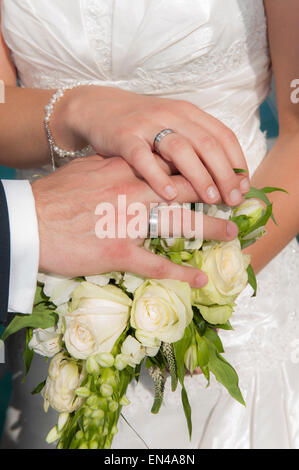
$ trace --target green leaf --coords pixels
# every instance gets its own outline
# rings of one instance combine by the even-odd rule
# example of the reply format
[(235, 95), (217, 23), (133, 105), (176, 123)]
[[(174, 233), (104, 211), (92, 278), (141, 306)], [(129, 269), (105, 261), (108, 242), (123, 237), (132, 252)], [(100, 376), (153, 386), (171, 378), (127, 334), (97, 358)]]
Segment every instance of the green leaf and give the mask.
[(27, 375), (30, 369), (31, 363), (33, 358), (34, 352), (33, 350), (29, 348), (29, 343), (32, 337), (32, 328), (27, 328), (26, 331), (26, 340), (25, 347), (23, 352), (23, 356), (25, 367), (25, 376)]
[(252, 287), (254, 289), (254, 293), (253, 293), (252, 297), (256, 296), (257, 288), (257, 282), (255, 274), (251, 265), (249, 264), (247, 268), (248, 278), (248, 282)]
[(192, 306), (193, 312), (193, 322), (197, 329), (200, 336), (204, 336), (204, 334), (208, 325), (208, 324), (204, 319), (201, 314), (199, 308), (195, 306)]
[(232, 324), (231, 326), (229, 319), (225, 324), (220, 324), (214, 325), (213, 324), (214, 328), (218, 329), (229, 330), (233, 330)]
[[(257, 229), (261, 227), (265, 226), (269, 219), (272, 214), (272, 203), (270, 203), (266, 208), (266, 209), (263, 214), (249, 230), (242, 235), (247, 235)], [(275, 219), (274, 222), (276, 223)]]
[(208, 387), (210, 384), (210, 371), (208, 366), (203, 366), (205, 367), (201, 367), (201, 370), (205, 377), (208, 383), (207, 383), (206, 387)]
[(241, 248), (242, 250), (250, 246), (256, 242), (256, 239), (252, 238), (254, 239), (246, 240), (242, 240), (242, 239), (240, 240)]
[(37, 386), (34, 390), (33, 389), (31, 393), (32, 395), (39, 394), (41, 392), (45, 385), (46, 384), (46, 380), (43, 381), (38, 385)]
[(198, 365), (201, 369), (202, 370), (206, 367), (209, 361), (209, 350), (208, 343), (205, 338), (202, 337), (197, 334), (196, 336), (197, 350), (197, 359)]
[(174, 350), (177, 366), (177, 372), (179, 380), (182, 386), (184, 381), (185, 373), (186, 370), (184, 362), (184, 356), (186, 351), (190, 345), (192, 340), (192, 326), (191, 328), (192, 323), (187, 327), (186, 327), (184, 335), (182, 339), (174, 343), (173, 344)]
[(206, 330), (204, 337), (208, 339), (216, 348), (218, 353), (220, 353), (224, 352), (224, 349), (220, 338), (214, 328), (208, 327)]
[(171, 261), (176, 264), (182, 264), (181, 254), (178, 252), (169, 252), (168, 255)]
[(230, 217), (230, 220), (234, 222), (238, 227), (239, 231), (239, 235), (243, 234), (241, 233), (246, 233), (246, 232), (250, 226), (250, 219), (248, 216), (244, 215), (240, 215), (235, 217)]
[(191, 440), (192, 434), (192, 426), (191, 409), (188, 397), (187, 392), (184, 386), (182, 386), (181, 397), (184, 411), (187, 422), (188, 429), (189, 435), (190, 440)]
[(34, 305), (35, 306), (42, 302), (49, 302), (49, 297), (48, 297), (44, 294), (43, 287), (44, 286), (38, 285), (36, 289), (35, 297), (33, 306)]
[(184, 412), (186, 417), (189, 435), (191, 440), (192, 430), (191, 409), (188, 397), (187, 392), (184, 385), (184, 379), (186, 371), (184, 360), (184, 356), (186, 351), (189, 347), (192, 341), (193, 336), (195, 333), (194, 329), (195, 329), (193, 322), (191, 324), (187, 327), (186, 327), (184, 335), (182, 339), (174, 343), (173, 344), (174, 350), (177, 366), (177, 373), (180, 383), (182, 387), (181, 396)]
[(11, 335), (24, 328), (40, 328), (44, 329), (52, 327), (56, 325), (58, 319), (58, 315), (51, 309), (48, 308), (44, 303), (40, 303), (37, 307), (35, 307), (31, 315), (16, 315), (7, 327), (4, 332), (1, 339), (4, 341)]
[(227, 389), (231, 396), (237, 400), (241, 404), (245, 405), (243, 397), (238, 384), (239, 380), (236, 372), (232, 366), (218, 353), (215, 346), (211, 342), (209, 346), (210, 354), (209, 367), (210, 371), (214, 374), (217, 381), (223, 385)]
[(287, 194), (289, 194), (288, 191), (282, 188), (274, 187), (265, 187), (260, 190), (264, 192), (265, 193), (269, 193), (276, 192), (278, 191), (283, 192)]
[(248, 170), (239, 168), (235, 168), (233, 169), (236, 174), (244, 173), (248, 173)]
[[(252, 187), (251, 187), (249, 191), (249, 192), (244, 195), (245, 199), (254, 198), (256, 198), (262, 200), (267, 206), (267, 210), (270, 205), (271, 207), (271, 212), (270, 214), (273, 221), (277, 226), (277, 224), (273, 214), (272, 213), (272, 204), (268, 197), (267, 198), (266, 193), (263, 189), (259, 189)], [(255, 228), (257, 228), (261, 226), (260, 224), (259, 226)], [(253, 229), (254, 228), (251, 228), (251, 232)]]

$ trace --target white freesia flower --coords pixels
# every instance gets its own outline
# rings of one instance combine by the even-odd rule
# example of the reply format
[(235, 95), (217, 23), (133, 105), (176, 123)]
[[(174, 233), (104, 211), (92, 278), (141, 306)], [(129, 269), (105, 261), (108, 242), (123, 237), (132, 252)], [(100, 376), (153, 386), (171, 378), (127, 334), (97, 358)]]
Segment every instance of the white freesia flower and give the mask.
[(87, 359), (89, 356), (98, 354), (102, 352), (111, 352), (114, 344), (126, 327), (129, 317), (129, 311), (132, 301), (121, 289), (113, 285), (109, 285), (102, 287), (86, 282), (82, 282), (73, 293), (71, 306), (68, 312), (64, 315), (65, 323), (65, 328), (64, 339), (67, 349), (72, 356), (78, 359)]
[(233, 212), (233, 210), (228, 206), (220, 204), (218, 205), (210, 205), (204, 204), (204, 213), (209, 216), (211, 217), (220, 218), (228, 221)]
[[(207, 273), (209, 279), (207, 284), (203, 288), (197, 289), (192, 289), (193, 299), (193, 303), (199, 306), (201, 305), (210, 307), (211, 317), (209, 315), (209, 309), (202, 309), (201, 312), (205, 319), (215, 324), (226, 322), (231, 315), (232, 311), (232, 306), (236, 297), (245, 287), (248, 281), (247, 268), (250, 261), (250, 257), (242, 253), (239, 240), (237, 238), (229, 242), (210, 243), (206, 245), (204, 250), (198, 253), (198, 267)], [(225, 309), (217, 308), (217, 306), (225, 306)]]
[(147, 280), (143, 285), (139, 287), (135, 293), (131, 314), (131, 325), (138, 330), (138, 335), (142, 334), (156, 338), (161, 341), (171, 343), (177, 341), (183, 337), (186, 326), (192, 321), (193, 314), (191, 304), (191, 290), (189, 284), (183, 282), (172, 280)]
[(146, 355), (152, 357), (156, 356), (159, 350), (161, 345), (161, 341), (157, 338), (156, 337), (150, 336), (143, 331), (141, 330), (135, 330), (135, 335), (138, 340), (145, 348)]
[(82, 403), (82, 399), (78, 397), (76, 399), (75, 391), (81, 384), (85, 376), (84, 372), (80, 370), (78, 364), (71, 360), (63, 353), (58, 353), (51, 361), (47, 378), (46, 383), (41, 393), (45, 401), (45, 409), (47, 409), (49, 405), (57, 411), (61, 413), (64, 412), (69, 413), (78, 409)]
[(127, 363), (132, 367), (134, 367), (140, 363), (145, 356), (145, 349), (135, 338), (130, 335), (126, 337), (126, 338), (122, 345), (121, 349), (121, 353), (127, 357)]
[(148, 347), (154, 348), (156, 347), (160, 347), (161, 343), (161, 342), (158, 338), (154, 337), (143, 330), (136, 330), (135, 333), (135, 335), (138, 340), (143, 346)]
[(123, 284), (127, 291), (131, 293), (134, 293), (137, 288), (144, 282), (144, 278), (140, 276), (127, 272), (124, 275), (123, 280)]
[(44, 329), (38, 328), (33, 331), (32, 337), (28, 345), (30, 349), (34, 350), (38, 354), (47, 357), (52, 357), (56, 354), (61, 351), (62, 345), (62, 336), (59, 331), (58, 327), (49, 327), (51, 328)]
[(147, 347), (145, 348), (145, 352), (147, 356), (152, 357), (156, 356), (159, 351), (160, 347), (161, 346), (158, 346), (154, 347)]
[(115, 280), (117, 284), (121, 281), (122, 277), (122, 274), (118, 272), (109, 272), (111, 273), (107, 273), (98, 275), (89, 276), (85, 276), (86, 281), (97, 285), (101, 287), (108, 285), (111, 279)]
[(52, 302), (57, 306), (58, 306), (67, 302), (70, 300), (73, 290), (78, 286), (78, 282), (70, 278), (62, 276), (49, 274), (43, 274), (39, 273), (37, 280), (44, 284), (43, 289), (46, 296), (50, 297), (50, 301)]
[(128, 365), (129, 357), (128, 355), (124, 354), (120, 353), (122, 354), (118, 354), (115, 359), (115, 364), (114, 364), (117, 370), (123, 370)]

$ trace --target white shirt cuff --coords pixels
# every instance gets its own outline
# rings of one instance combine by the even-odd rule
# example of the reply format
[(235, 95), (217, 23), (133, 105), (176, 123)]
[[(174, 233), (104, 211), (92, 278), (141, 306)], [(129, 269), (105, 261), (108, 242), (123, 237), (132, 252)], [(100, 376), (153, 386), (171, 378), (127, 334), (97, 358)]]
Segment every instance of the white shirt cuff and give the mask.
[(18, 313), (25, 313), (30, 314), (32, 311), (36, 288), (39, 259), (39, 244), (38, 225), (34, 198), (29, 181), (23, 180), (2, 180), (6, 196), (9, 216), (10, 228), (10, 273), (9, 288), (8, 311)]

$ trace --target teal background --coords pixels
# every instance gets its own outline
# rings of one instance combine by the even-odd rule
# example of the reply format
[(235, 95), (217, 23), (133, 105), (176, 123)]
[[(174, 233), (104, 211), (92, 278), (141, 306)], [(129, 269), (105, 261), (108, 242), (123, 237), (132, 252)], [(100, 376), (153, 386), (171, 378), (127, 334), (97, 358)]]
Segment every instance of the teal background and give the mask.
[[(278, 134), (277, 114), (276, 113), (275, 107), (273, 107), (269, 101), (265, 101), (262, 105), (260, 109), (261, 115), (261, 127), (263, 131), (267, 131), (267, 136), (269, 139), (269, 141), (275, 140)], [(4, 376), (0, 382), (0, 439), (2, 432), (6, 409), (8, 404), (11, 391), (11, 377), (9, 372), (7, 371)], [(9, 168), (3, 167), (0, 166), (0, 179), (14, 179), (14, 170)], [(0, 365), (0, 376), (1, 374), (1, 369), (5, 365)], [(1, 333), (1, 326), (0, 331)]]

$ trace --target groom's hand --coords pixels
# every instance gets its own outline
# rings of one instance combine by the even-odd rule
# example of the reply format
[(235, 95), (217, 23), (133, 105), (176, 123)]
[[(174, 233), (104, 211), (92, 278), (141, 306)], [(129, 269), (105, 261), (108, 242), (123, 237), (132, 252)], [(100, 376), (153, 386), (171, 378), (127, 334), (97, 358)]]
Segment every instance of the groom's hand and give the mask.
[[(138, 178), (132, 168), (120, 157), (105, 159), (96, 155), (73, 161), (55, 172), (34, 182), (32, 188), (36, 204), (40, 241), (40, 255), (39, 270), (68, 276), (91, 275), (114, 271), (126, 271), (152, 278), (172, 278), (188, 282), (195, 287), (203, 286), (207, 281), (207, 276), (198, 269), (177, 265), (162, 257), (149, 252), (142, 247), (144, 239), (120, 238), (98, 238), (95, 229), (99, 217), (95, 213), (96, 207), (101, 203), (107, 203), (116, 207), (119, 195), (126, 195), (127, 206), (134, 202), (143, 203), (147, 208), (151, 202), (164, 202), (144, 181)], [(203, 238), (228, 241), (234, 238), (238, 231), (236, 225), (231, 222), (204, 216)], [(178, 202), (198, 202), (198, 197), (191, 185), (181, 176), (172, 176), (178, 189)], [(192, 213), (193, 219), (200, 215)]]

